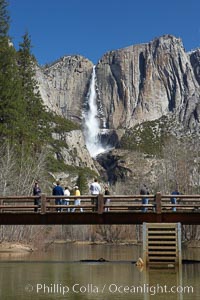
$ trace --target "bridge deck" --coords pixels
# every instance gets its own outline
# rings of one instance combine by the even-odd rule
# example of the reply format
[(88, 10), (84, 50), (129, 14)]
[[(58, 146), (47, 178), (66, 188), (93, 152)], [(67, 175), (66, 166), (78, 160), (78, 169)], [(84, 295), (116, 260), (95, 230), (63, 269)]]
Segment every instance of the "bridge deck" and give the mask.
[(9, 225), (7, 224), (15, 225), (19, 224), (22, 225), (29, 225), (60, 224), (142, 224), (143, 222), (150, 223), (174, 223), (179, 222), (183, 224), (188, 224), (195, 225), (200, 224), (200, 216), (198, 212), (184, 213), (166, 213), (158, 214), (150, 212), (146, 213), (138, 212), (106, 212), (102, 214), (99, 214), (95, 212), (87, 212), (79, 213), (81, 212), (69, 213), (65, 212), (61, 213), (52, 212), (46, 214), (19, 212), (21, 213), (8, 213), (0, 214), (0, 225)]

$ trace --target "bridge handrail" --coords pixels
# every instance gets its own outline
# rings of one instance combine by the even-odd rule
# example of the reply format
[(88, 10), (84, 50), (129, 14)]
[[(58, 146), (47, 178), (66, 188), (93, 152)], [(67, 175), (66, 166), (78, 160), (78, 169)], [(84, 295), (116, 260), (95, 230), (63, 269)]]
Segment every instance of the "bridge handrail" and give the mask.
[[(99, 214), (105, 213), (105, 209), (109, 209), (113, 212), (117, 210), (129, 211), (133, 211), (140, 210), (145, 207), (149, 209), (153, 212), (159, 214), (166, 210), (170, 211), (175, 207), (178, 209), (192, 209), (197, 210), (200, 206), (200, 195), (163, 195), (159, 192), (154, 195), (105, 195), (101, 194), (97, 196), (91, 195), (85, 195), (77, 196), (73, 195), (67, 196), (55, 196), (51, 195), (41, 194), (41, 208), (37, 205), (30, 205), (39, 196), (17, 196), (19, 195), (11, 196), (0, 196), (0, 213), (3, 213), (7, 211), (16, 211), (32, 209), (33, 212), (35, 208), (40, 208), (39, 212), (43, 214), (56, 210), (56, 208), (82, 208), (90, 210)], [(55, 205), (55, 199), (69, 199), (69, 205)], [(142, 204), (141, 198), (149, 198), (149, 204)], [(169, 203), (171, 198), (177, 198), (177, 204), (173, 204)], [(75, 199), (81, 199), (81, 205), (76, 205), (73, 203)], [(105, 202), (108, 198), (110, 200), (109, 204)], [(17, 203), (22, 203), (20, 205)]]

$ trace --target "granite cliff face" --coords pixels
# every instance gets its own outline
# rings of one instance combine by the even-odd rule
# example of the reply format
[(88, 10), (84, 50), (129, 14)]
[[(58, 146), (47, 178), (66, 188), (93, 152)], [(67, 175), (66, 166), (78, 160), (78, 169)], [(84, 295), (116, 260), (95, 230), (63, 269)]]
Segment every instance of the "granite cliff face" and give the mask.
[(48, 107), (59, 114), (61, 114), (65, 117), (74, 121), (80, 124), (82, 117), (82, 111), (84, 100), (87, 94), (89, 83), (93, 65), (89, 60), (81, 56), (66, 56), (51, 65), (41, 68), (37, 67), (36, 73), (37, 79), (39, 86), (42, 98), (47, 106)]
[(198, 49), (189, 53), (190, 61), (193, 68), (195, 77), (199, 85), (200, 85), (200, 49)]
[[(99, 117), (102, 120), (101, 125), (105, 124), (108, 129), (130, 128), (137, 124), (145, 121), (157, 119), (164, 115), (174, 113), (179, 121), (191, 129), (197, 129), (199, 124), (200, 104), (200, 49), (186, 54), (181, 40), (171, 35), (166, 35), (155, 39), (151, 43), (137, 45), (109, 52), (105, 54), (96, 66), (97, 83), (96, 83), (98, 99)], [(49, 108), (62, 114), (66, 117), (75, 121), (81, 123), (83, 107), (87, 107), (86, 98), (89, 87), (93, 64), (87, 59), (81, 56), (67, 56), (49, 66), (37, 69), (37, 78), (42, 96), (45, 103)]]
[(182, 122), (193, 128), (198, 125), (199, 115), (199, 108), (200, 94), (199, 90), (200, 76), (200, 56), (198, 50), (191, 54), (187, 54), (184, 49), (181, 40), (169, 35), (155, 39), (148, 44), (144, 44), (133, 46), (118, 50), (109, 52), (104, 55), (97, 65), (96, 69), (98, 82), (99, 96), (103, 104), (107, 127), (112, 128), (129, 128), (139, 123), (150, 120), (154, 120), (170, 113), (175, 113), (177, 116), (177, 120)]

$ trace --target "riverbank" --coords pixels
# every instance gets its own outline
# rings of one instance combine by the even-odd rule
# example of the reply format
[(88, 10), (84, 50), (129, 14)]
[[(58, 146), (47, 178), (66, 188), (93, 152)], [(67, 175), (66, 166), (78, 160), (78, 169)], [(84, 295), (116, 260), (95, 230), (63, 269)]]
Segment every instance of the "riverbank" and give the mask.
[(35, 250), (30, 246), (32, 245), (27, 245), (20, 243), (7, 242), (4, 242), (0, 243), (0, 253), (22, 253), (31, 252)]
[(86, 245), (138, 245), (142, 244), (137, 242), (138, 241), (130, 241), (111, 243), (106, 242), (102, 241), (94, 241), (96, 242), (88, 241), (80, 241), (60, 240), (56, 240), (52, 242), (44, 244), (43, 247), (35, 247), (32, 245), (31, 244), (29, 245), (21, 243), (11, 242), (1, 242), (0, 245), (0, 254), (3, 253), (24, 253), (40, 251), (47, 251), (48, 248), (53, 244), (67, 244)]
[(141, 245), (142, 243), (135, 240), (119, 241), (114, 242), (100, 241), (84, 241), (76, 240), (78, 241), (72, 240), (58, 240), (54, 241), (54, 244), (62, 244), (71, 243), (79, 245)]
[[(44, 245), (44, 249), (43, 250), (46, 250), (50, 245), (55, 244), (70, 244), (83, 245), (120, 245), (124, 246), (125, 245), (129, 246), (134, 245), (142, 245), (142, 243), (135, 240), (125, 241), (112, 242), (100, 241), (79, 241), (61, 240), (57, 240), (49, 244)], [(26, 253), (31, 252), (39, 250), (31, 245), (32, 244), (29, 245), (21, 243), (11, 242), (1, 242), (0, 245), (0, 254), (3, 253)], [(188, 242), (183, 242), (182, 245), (187, 248), (200, 248), (200, 241), (186, 241)], [(39, 249), (42, 250), (41, 248)]]

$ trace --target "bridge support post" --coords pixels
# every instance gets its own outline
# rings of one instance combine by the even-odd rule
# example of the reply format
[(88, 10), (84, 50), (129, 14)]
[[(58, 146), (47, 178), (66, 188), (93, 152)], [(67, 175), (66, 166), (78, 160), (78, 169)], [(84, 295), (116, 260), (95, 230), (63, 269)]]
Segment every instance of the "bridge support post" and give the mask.
[(102, 214), (104, 210), (104, 199), (103, 194), (99, 194), (97, 197), (97, 208), (98, 214)]
[(181, 246), (181, 223), (143, 223), (143, 260), (146, 265), (163, 265), (172, 266), (178, 265), (182, 263)]
[(0, 213), (4, 212), (3, 211), (2, 207), (4, 202), (2, 198), (0, 201), (0, 204), (1, 208), (0, 209)]
[(156, 213), (159, 214), (163, 213), (162, 212), (161, 197), (161, 193), (159, 192), (157, 192), (155, 196), (156, 209)]
[(46, 214), (46, 194), (41, 194), (41, 214)]

